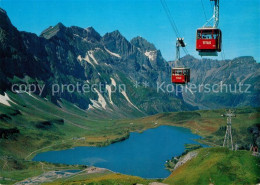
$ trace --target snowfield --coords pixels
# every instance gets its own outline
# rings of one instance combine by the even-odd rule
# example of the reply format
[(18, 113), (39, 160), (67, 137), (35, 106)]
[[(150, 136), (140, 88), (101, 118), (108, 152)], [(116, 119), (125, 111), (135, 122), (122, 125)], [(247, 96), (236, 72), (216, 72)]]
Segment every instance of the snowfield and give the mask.
[(105, 99), (99, 91), (95, 89), (95, 91), (98, 95), (98, 103), (101, 104), (102, 108), (106, 109), (106, 104), (107, 106)]
[(156, 51), (146, 51), (144, 54), (150, 59), (148, 60), (152, 60), (152, 61), (156, 59)]
[(110, 78), (111, 80), (112, 85), (116, 87), (116, 81), (112, 78)]
[(111, 86), (110, 85), (106, 85), (106, 89), (108, 92), (109, 100), (110, 104), (114, 105), (113, 104), (111, 92)]
[(4, 96), (0, 94), (0, 103), (10, 107), (11, 106), (9, 102), (16, 103), (12, 101), (6, 93), (4, 93)]
[(111, 52), (111, 51), (106, 48), (105, 49), (109, 54), (118, 58), (122, 58), (121, 57), (119, 54)]
[(122, 90), (121, 94), (122, 92), (122, 94), (129, 103), (135, 108), (140, 111), (142, 111), (132, 103), (128, 97), (125, 91)]
[(88, 54), (90, 57), (95, 63), (96, 64), (98, 64), (98, 62), (95, 58), (94, 56), (94, 52), (95, 51), (92, 50), (88, 51)]

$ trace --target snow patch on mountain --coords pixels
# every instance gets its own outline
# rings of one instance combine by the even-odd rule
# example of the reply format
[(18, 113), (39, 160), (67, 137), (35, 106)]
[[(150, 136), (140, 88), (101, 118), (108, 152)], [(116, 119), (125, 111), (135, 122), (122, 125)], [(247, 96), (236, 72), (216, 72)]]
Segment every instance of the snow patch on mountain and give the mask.
[(33, 93), (26, 92), (28, 95), (37, 100), (40, 100), (32, 94)]
[(92, 105), (90, 103), (89, 106), (87, 110), (94, 109)]
[(122, 94), (129, 103), (135, 108), (140, 111), (142, 111), (132, 103), (128, 97), (125, 91), (123, 89), (121, 93), (122, 93)]
[(114, 79), (112, 78), (110, 78), (111, 80), (112, 85), (116, 87), (116, 83)]
[(119, 54), (111, 52), (111, 51), (106, 48), (105, 49), (109, 54), (118, 58), (122, 58), (121, 57)]
[(100, 105), (99, 105), (98, 101), (90, 99), (90, 101), (91, 101), (93, 105), (89, 105), (89, 109), (95, 109), (93, 108), (101, 109)]
[(95, 89), (95, 91), (98, 95), (98, 103), (100, 103), (102, 107), (102, 108), (106, 109), (106, 104), (107, 106), (105, 99), (99, 91)]
[[(87, 53), (84, 59), (83, 57), (84, 60), (90, 64), (95, 67), (93, 63), (91, 61), (88, 54)], [(79, 58), (79, 57), (78, 56), (78, 58)]]
[(5, 94), (3, 95), (0, 94), (0, 103), (10, 107), (11, 106), (9, 102), (16, 103), (12, 101), (9, 97), (7, 93), (3, 93)]
[(88, 51), (88, 54), (90, 57), (95, 63), (96, 64), (98, 64), (98, 62), (95, 58), (94, 56), (94, 52), (95, 51), (92, 50)]
[(78, 59), (81, 63), (82, 59), (81, 55), (80, 54), (77, 58), (77, 61)]
[(79, 37), (81, 37), (77, 34), (73, 34), (74, 36)]
[(112, 96), (111, 91), (111, 86), (110, 85), (106, 85), (106, 90), (108, 91), (109, 101), (113, 106)]
[(150, 60), (152, 61), (156, 59), (157, 53), (156, 55), (156, 50), (154, 51), (147, 51), (144, 53), (149, 59)]

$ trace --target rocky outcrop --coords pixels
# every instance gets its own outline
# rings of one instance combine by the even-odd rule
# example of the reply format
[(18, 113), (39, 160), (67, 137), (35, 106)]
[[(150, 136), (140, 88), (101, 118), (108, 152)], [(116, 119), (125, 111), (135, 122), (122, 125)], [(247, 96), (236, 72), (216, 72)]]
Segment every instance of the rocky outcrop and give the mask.
[(188, 153), (179, 159), (174, 168), (174, 170), (175, 170), (190, 160), (198, 155), (198, 152), (196, 151), (192, 151)]

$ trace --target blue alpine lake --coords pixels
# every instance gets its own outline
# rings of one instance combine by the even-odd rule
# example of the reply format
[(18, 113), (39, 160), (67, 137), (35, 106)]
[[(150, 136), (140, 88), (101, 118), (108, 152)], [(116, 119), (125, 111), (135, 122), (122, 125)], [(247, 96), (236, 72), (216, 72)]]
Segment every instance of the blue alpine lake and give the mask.
[(98, 167), (106, 168), (119, 173), (143, 177), (144, 178), (165, 178), (170, 175), (170, 171), (166, 170), (164, 165), (166, 161), (174, 156), (180, 155), (185, 149), (184, 144), (199, 144), (193, 139), (199, 139), (202, 137), (191, 133), (190, 129), (168, 126), (160, 126), (160, 127), (149, 129), (141, 133), (130, 133), (129, 139), (103, 147), (75, 147), (75, 148), (58, 151), (51, 151), (38, 154), (33, 159), (33, 161), (44, 161), (54, 163), (92, 165)]

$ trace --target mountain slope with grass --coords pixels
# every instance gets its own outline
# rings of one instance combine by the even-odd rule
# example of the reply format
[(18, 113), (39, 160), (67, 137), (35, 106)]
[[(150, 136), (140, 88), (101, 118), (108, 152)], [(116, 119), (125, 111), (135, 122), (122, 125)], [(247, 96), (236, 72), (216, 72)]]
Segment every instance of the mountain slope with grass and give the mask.
[(216, 185), (221, 184), (256, 184), (260, 182), (259, 173), (260, 175), (260, 158), (258, 157), (252, 156), (250, 152), (246, 151), (231, 151), (227, 149), (223, 148), (207, 148), (198, 150), (198, 155), (175, 170), (168, 178), (164, 180), (164, 183), (174, 185), (184, 184), (189, 185), (193, 185), (197, 184), (204, 185), (212, 184)]

